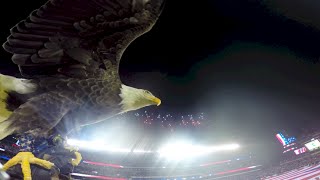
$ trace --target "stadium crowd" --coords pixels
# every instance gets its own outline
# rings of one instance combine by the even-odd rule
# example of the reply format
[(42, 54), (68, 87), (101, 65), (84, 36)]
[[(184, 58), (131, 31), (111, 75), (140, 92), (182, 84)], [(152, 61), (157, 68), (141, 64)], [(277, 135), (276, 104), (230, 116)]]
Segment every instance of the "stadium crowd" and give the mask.
[[(233, 163), (227, 163), (218, 165), (201, 167), (202, 166), (192, 167), (180, 167), (176, 166), (175, 168), (171, 167), (134, 167), (124, 167), (118, 168), (101, 166), (97, 166), (89, 164), (83, 163), (80, 167), (76, 168), (76, 172), (80, 173), (112, 177), (131, 178), (134, 180), (143, 180), (150, 179), (154, 180), (167, 179), (173, 180), (184, 179), (195, 179), (193, 180), (201, 179), (203, 180), (216, 178), (228, 180), (247, 180), (264, 179), (275, 175), (279, 175), (292, 170), (307, 166), (312, 166), (320, 164), (320, 152), (316, 153), (309, 153), (294, 160), (288, 160), (278, 165), (274, 165), (269, 167), (256, 167), (251, 165), (253, 164), (249, 161), (236, 161)], [(251, 169), (246, 169), (242, 167), (248, 167), (249, 166), (254, 167)]]
[[(190, 179), (197, 180), (221, 179), (228, 180), (246, 180), (265, 179), (269, 177), (273, 177), (297, 169), (301, 169), (302, 167), (320, 165), (320, 149), (316, 150), (307, 152), (302, 154), (296, 155), (292, 152), (292, 157), (271, 166), (261, 166), (256, 164), (257, 162), (254, 156), (244, 156), (240, 158), (236, 158), (234, 157), (220, 163), (208, 163), (213, 161), (207, 157), (201, 160), (197, 158), (197, 163), (193, 162), (171, 163), (158, 160), (155, 154), (151, 153), (133, 154), (129, 153), (125, 155), (121, 155), (111, 152), (82, 152), (83, 157), (83, 161), (79, 166), (74, 169), (74, 173), (105, 177), (119, 178), (137, 180), (175, 180), (186, 180)], [(0, 156), (5, 157), (10, 157), (16, 153), (19, 149), (16, 145), (14, 138), (11, 142), (0, 142)], [(75, 175), (75, 179), (86, 179), (86, 178)], [(0, 162), (5, 163), (7, 159), (1, 158)], [(230, 155), (227, 153), (226, 157)], [(221, 153), (221, 158), (223, 158)]]
[(291, 170), (298, 169), (307, 166), (312, 166), (320, 164), (320, 151), (313, 153), (308, 153), (301, 157), (294, 159), (295, 160), (290, 159), (283, 162), (278, 166), (275, 166), (267, 168), (263, 171), (261, 172), (260, 177), (267, 177), (269, 176), (282, 174)]
[[(270, 167), (257, 167), (253, 169), (249, 169), (242, 171), (232, 171), (236, 169), (242, 169), (238, 167), (247, 167), (253, 164), (249, 162), (241, 161), (237, 161), (233, 163), (226, 163), (218, 165), (201, 167), (202, 166), (192, 167), (166, 167), (168, 168), (160, 167), (124, 167), (120, 166), (118, 167), (95, 165), (87, 163), (83, 163), (75, 169), (75, 173), (86, 174), (100, 176), (105, 176), (117, 178), (123, 178), (127, 179), (132, 178), (132, 180), (142, 180), (151, 179), (155, 180), (160, 179), (170, 179), (170, 180), (187, 178), (185, 179), (195, 179), (193, 180), (201, 179), (203, 180), (217, 178), (227, 180), (246, 180), (263, 179), (284, 173), (294, 169), (298, 169), (302, 167), (316, 165), (320, 164), (320, 153), (319, 151), (315, 153), (309, 153), (294, 160), (289, 159), (289, 160), (282, 162), (278, 166), (274, 165)], [(2, 159), (2, 163), (6, 162)]]

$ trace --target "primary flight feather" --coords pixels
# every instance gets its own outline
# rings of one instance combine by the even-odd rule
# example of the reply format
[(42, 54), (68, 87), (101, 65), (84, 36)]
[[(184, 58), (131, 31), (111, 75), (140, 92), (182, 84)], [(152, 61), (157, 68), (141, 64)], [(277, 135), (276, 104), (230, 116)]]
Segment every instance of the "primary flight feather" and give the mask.
[(17, 64), (21, 74), (25, 79), (21, 79), (4, 75), (0, 75), (0, 97), (3, 102), (0, 106), (0, 140), (13, 133), (29, 133), (33, 135), (46, 137), (50, 130), (55, 129), (62, 132), (66, 132), (78, 127), (98, 122), (123, 112), (134, 110), (151, 105), (160, 105), (161, 101), (148, 91), (127, 86), (122, 83), (118, 74), (119, 62), (124, 51), (133, 40), (150, 30), (157, 20), (162, 10), (163, 0), (50, 0), (38, 9), (32, 12), (28, 18), (20, 22), (11, 29), (11, 34), (3, 46), (5, 50), (13, 54), (12, 59), (13, 63)]

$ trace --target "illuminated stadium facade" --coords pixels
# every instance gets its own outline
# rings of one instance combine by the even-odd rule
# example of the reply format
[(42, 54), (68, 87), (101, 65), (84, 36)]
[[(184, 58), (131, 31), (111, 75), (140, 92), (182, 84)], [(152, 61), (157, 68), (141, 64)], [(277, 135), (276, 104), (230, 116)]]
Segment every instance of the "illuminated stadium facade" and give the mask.
[[(88, 172), (85, 174), (90, 174), (94, 176), (105, 176), (113, 174), (113, 177), (117, 177), (127, 179), (153, 179), (157, 180), (162, 179), (180, 180), (185, 179), (207, 179), (232, 175), (257, 172), (261, 169), (261, 165), (253, 164), (254, 160), (249, 156), (239, 156), (239, 153), (237, 149), (232, 149), (230, 152), (230, 144), (219, 151), (199, 155), (183, 152), (188, 150), (183, 150), (169, 151), (177, 156), (179, 152), (186, 155), (185, 159), (180, 157), (174, 159), (172, 155), (164, 156), (157, 152), (143, 153), (132, 152), (123, 154), (125, 152), (115, 152), (103, 153), (110, 162), (114, 162), (114, 164), (100, 162), (97, 160), (102, 157), (102, 152), (94, 155), (90, 155), (86, 157), (86, 153), (81, 153), (84, 155), (84, 159), (87, 158), (93, 159), (96, 161), (83, 161), (82, 165), (74, 170), (77, 173), (72, 175), (76, 177), (83, 176), (82, 172)], [(116, 162), (123, 162), (120, 164), (115, 164)], [(224, 159), (228, 157), (231, 159)], [(194, 158), (190, 158), (191, 155)], [(218, 162), (217, 159), (221, 159)]]
[[(167, 143), (157, 150), (119, 148), (108, 146), (104, 144), (99, 144), (99, 141), (85, 141), (73, 139), (69, 139), (68, 143), (78, 146), (83, 156), (83, 160), (80, 166), (76, 167), (71, 175), (75, 179), (97, 179), (120, 180), (183, 180), (236, 179), (253, 179), (262, 178), (268, 180), (273, 180), (273, 173), (278, 175), (274, 177), (289, 176), (289, 174), (281, 175), (284, 173), (290, 173), (292, 169), (299, 167), (296, 162), (304, 162), (306, 166), (305, 171), (297, 171), (296, 173), (303, 177), (312, 175), (319, 173), (317, 169), (320, 162), (320, 150), (315, 146), (319, 137), (317, 133), (311, 133), (306, 136), (299, 136), (295, 142), (297, 146), (304, 144), (307, 149), (306, 152), (295, 155), (294, 150), (282, 155), (286, 155), (286, 160), (275, 166), (274, 168), (260, 164), (256, 156), (246, 151), (242, 151), (243, 147), (237, 144), (227, 144), (207, 146), (201, 146), (193, 144), (189, 144), (184, 141), (177, 141), (173, 144)], [(13, 153), (9, 153), (16, 151), (18, 144), (13, 137), (12, 140), (1, 143), (0, 150), (2, 162), (6, 162)], [(277, 171), (283, 169), (280, 173)], [(308, 145), (312, 142), (312, 146)]]
[[(174, 115), (169, 115), (161, 116), (159, 123), (152, 122), (153, 117), (159, 117), (146, 112), (139, 115), (120, 116), (114, 120), (116, 121), (105, 126), (106, 132), (98, 131), (96, 136), (94, 132), (92, 137), (83, 138), (75, 136), (66, 140), (69, 145), (79, 147), (83, 160), (80, 166), (76, 167), (71, 175), (74, 179), (98, 179), (121, 180), (178, 180), (223, 179), (254, 179), (267, 176), (276, 173), (276, 171), (270, 171), (270, 167), (265, 165), (259, 158), (262, 155), (254, 153), (248, 145), (241, 142), (238, 145), (236, 139), (231, 138), (229, 142), (214, 144), (205, 143), (199, 144), (186, 137), (175, 136), (181, 131), (179, 129), (197, 130), (205, 128), (206, 121), (205, 118), (195, 118), (202, 116), (193, 116), (190, 121), (183, 119), (179, 122), (189, 122), (181, 125), (178, 123), (174, 124)], [(315, 132), (310, 132), (296, 138), (291, 138), (285, 133), (278, 132), (275, 137), (274, 142), (280, 143), (284, 151), (293, 147), (295, 148), (286, 152), (281, 152), (283, 161), (279, 164), (286, 167), (293, 162), (299, 161), (320, 152), (316, 147), (319, 137), (319, 133)], [(147, 136), (148, 141), (144, 142), (143, 138), (137, 139), (142, 145), (137, 145), (127, 144), (128, 140), (133, 141), (137, 140), (130, 137), (133, 130), (118, 125), (131, 117), (143, 127), (141, 134), (135, 134), (136, 137), (143, 137), (155, 128), (160, 127), (166, 138), (159, 141), (156, 136), (151, 138)], [(16, 153), (19, 147), (19, 141), (12, 136), (0, 142), (0, 157), (3, 163)], [(119, 137), (117, 142), (108, 143), (110, 137)], [(172, 126), (163, 127), (164, 123)], [(115, 131), (108, 131), (110, 127)], [(305, 162), (313, 162), (311, 159)], [(199, 121), (200, 123), (191, 123)], [(133, 131), (139, 131), (139, 128)], [(134, 129), (134, 126), (129, 126)]]
[(294, 137), (290, 137), (281, 133), (276, 134), (276, 137), (278, 141), (282, 144), (283, 148), (283, 153), (287, 156), (285, 157), (290, 157), (303, 154), (307, 152), (313, 152), (317, 151), (320, 147), (320, 143), (319, 141), (320, 137), (320, 133), (316, 131), (306, 133), (297, 139)]
[[(77, 167), (71, 175), (76, 179), (111, 179), (115, 180), (136, 179), (172, 179), (201, 179), (217, 177), (222, 177), (232, 175), (251, 173), (259, 171), (262, 165), (254, 164), (253, 158), (247, 154), (242, 154), (238, 151), (243, 147), (237, 144), (222, 144), (209, 146), (203, 146), (185, 143), (185, 141), (177, 142), (172, 144), (167, 143), (162, 146), (158, 150), (150, 151), (139, 149), (113, 148), (109, 146), (92, 141), (83, 141), (72, 139), (66, 141), (71, 145), (78, 146), (83, 157), (82, 163)], [(1, 157), (4, 162), (10, 158), (16, 149), (12, 145), (17, 144), (13, 138), (11, 144), (7, 141), (5, 146), (1, 146), (3, 149)]]
[[(318, 133), (309, 133), (307, 137), (301, 136), (293, 142), (289, 143), (298, 146), (304, 144), (307, 150), (303, 155), (297, 156), (293, 150), (283, 154), (284, 161), (274, 168), (267, 166), (262, 166), (257, 158), (250, 153), (241, 151), (242, 147), (236, 144), (232, 144), (220, 146), (211, 146), (202, 147), (202, 150), (216, 149), (216, 151), (207, 152), (202, 151), (202, 155), (197, 154), (201, 148), (188, 144), (178, 143), (164, 146), (158, 151), (150, 151), (136, 150), (126, 151), (123, 149), (117, 152), (113, 148), (113, 151), (105, 151), (103, 156), (102, 151), (94, 156), (90, 155), (87, 158), (95, 161), (84, 161), (81, 166), (77, 168), (73, 176), (77, 178), (106, 179), (122, 180), (126, 179), (137, 180), (173, 180), (232, 179), (236, 180), (241, 179), (256, 179), (260, 178), (268, 180), (272, 180), (278, 177), (301, 177), (307, 179), (311, 179), (320, 175), (320, 152), (318, 148), (314, 148), (310, 151), (307, 145), (319, 138)], [(105, 163), (100, 161), (104, 155), (110, 163)], [(305, 169), (299, 170), (293, 169), (305, 165)], [(159, 152), (169, 153), (165, 156)], [(300, 141), (306, 138), (310, 141)], [(280, 173), (276, 170), (284, 169)], [(85, 159), (87, 153), (83, 153)]]

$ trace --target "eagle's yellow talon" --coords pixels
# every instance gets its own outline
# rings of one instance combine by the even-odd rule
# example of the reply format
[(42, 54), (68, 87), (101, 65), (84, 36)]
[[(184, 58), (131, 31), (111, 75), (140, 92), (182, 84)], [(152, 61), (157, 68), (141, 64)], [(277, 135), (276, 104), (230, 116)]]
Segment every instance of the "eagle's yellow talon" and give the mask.
[(72, 159), (71, 162), (72, 165), (74, 166), (78, 166), (80, 163), (82, 159), (82, 157), (80, 153), (78, 152), (74, 152), (76, 157), (76, 159)]
[(30, 164), (27, 158), (25, 157), (23, 158), (22, 159), (21, 165), (23, 176), (24, 174), (24, 179), (27, 180), (27, 179), (30, 180), (32, 179), (31, 172)]
[(78, 166), (80, 163), (82, 159), (82, 157), (80, 153), (77, 151), (80, 150), (76, 147), (68, 146), (66, 144), (65, 149), (66, 149), (70, 151), (71, 152), (73, 151), (75, 155), (76, 159), (71, 159), (71, 164), (74, 166)]
[(19, 163), (21, 163), (22, 172), (24, 176), (24, 180), (30, 180), (32, 179), (31, 172), (30, 163), (32, 164), (36, 164), (47, 169), (51, 169), (54, 165), (54, 164), (48, 161), (37, 158), (30, 152), (19, 152), (16, 156), (11, 159), (6, 163), (3, 166), (3, 170), (7, 170), (11, 167)]

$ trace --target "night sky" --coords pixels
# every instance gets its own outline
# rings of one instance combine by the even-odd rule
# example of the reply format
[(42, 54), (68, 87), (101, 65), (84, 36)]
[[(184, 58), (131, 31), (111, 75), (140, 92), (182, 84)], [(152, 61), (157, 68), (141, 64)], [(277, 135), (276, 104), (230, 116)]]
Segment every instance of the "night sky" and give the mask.
[[(167, 0), (167, 4), (158, 22), (152, 30), (132, 43), (124, 54), (120, 67), (121, 78), (125, 84), (141, 88), (147, 88), (162, 99), (162, 106), (145, 108), (149, 111), (165, 113), (191, 113), (204, 112), (211, 123), (202, 134), (201, 138), (213, 141), (214, 137), (227, 140), (237, 139), (242, 144), (255, 144), (261, 148), (271, 142), (278, 145), (274, 136), (277, 131), (285, 130), (291, 135), (298, 135), (301, 128), (308, 128), (319, 124), (320, 110), (320, 65), (318, 61), (320, 53), (320, 12), (316, 9), (318, 2), (309, 0), (295, 2), (284, 0), (280, 2), (273, 0), (258, 1), (250, 0), (209, 0), (195, 1)], [(9, 29), (46, 1), (22, 1), (12, 0), (1, 6), (1, 28), (0, 41), (4, 42), (9, 33)], [(9, 60), (10, 55), (1, 50), (2, 63), (1, 72), (11, 73), (16, 69)]]

